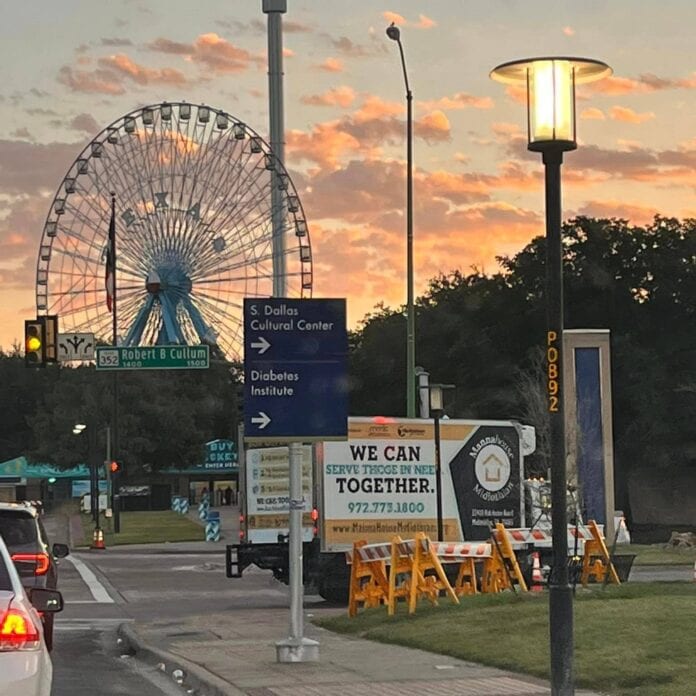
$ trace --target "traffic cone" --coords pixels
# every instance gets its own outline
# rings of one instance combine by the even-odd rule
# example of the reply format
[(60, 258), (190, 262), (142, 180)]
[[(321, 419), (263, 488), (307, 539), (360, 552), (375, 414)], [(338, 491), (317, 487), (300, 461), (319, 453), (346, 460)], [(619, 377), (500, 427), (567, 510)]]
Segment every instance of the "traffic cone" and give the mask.
[(540, 562), (539, 552), (533, 552), (532, 555), (533, 560), (532, 577), (531, 588), (529, 589), (533, 592), (539, 592), (543, 591), (543, 580)]
[(94, 530), (93, 541), (91, 548), (101, 550), (105, 550), (106, 548), (104, 541), (103, 531), (99, 528)]

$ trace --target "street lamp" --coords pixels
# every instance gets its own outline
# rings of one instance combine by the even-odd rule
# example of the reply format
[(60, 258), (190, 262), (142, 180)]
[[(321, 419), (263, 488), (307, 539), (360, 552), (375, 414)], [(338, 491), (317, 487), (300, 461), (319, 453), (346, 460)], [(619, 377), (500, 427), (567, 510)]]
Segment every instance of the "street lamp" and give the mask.
[(407, 303), (407, 316), (406, 369), (407, 417), (412, 418), (416, 417), (415, 380), (415, 326), (414, 293), (413, 225), (413, 136), (412, 102), (413, 97), (408, 80), (404, 53), (400, 37), (400, 30), (393, 22), (386, 30), (387, 36), (398, 44), (406, 89), (407, 111)]
[(88, 437), (88, 466), (90, 474), (90, 493), (91, 511), (95, 526), (94, 533), (94, 540), (100, 539), (102, 534), (100, 524), (99, 495), (99, 477), (98, 462), (96, 458), (97, 438), (97, 429), (92, 423), (89, 428), (86, 424), (75, 424), (72, 431), (76, 435), (81, 435), (86, 429)]
[(564, 152), (576, 149), (575, 85), (600, 79), (611, 74), (611, 68), (603, 62), (582, 58), (544, 57), (504, 63), (491, 72), (491, 78), (505, 83), (521, 85), (526, 88), (528, 108), (528, 150), (541, 152), (545, 171), (546, 229), (546, 277), (547, 333), (546, 337), (548, 410), (550, 418), (551, 500), (553, 566), (549, 584), (551, 685), (553, 696), (568, 696), (574, 694), (573, 661), (573, 610), (571, 589), (568, 582), (567, 556), (568, 552), (567, 529), (565, 440), (563, 398), (563, 302), (561, 215), (561, 187), (560, 170)]
[(441, 453), (440, 420), (444, 412), (444, 390), (453, 389), (455, 385), (447, 384), (431, 383), (429, 386), (429, 404), (430, 412), (433, 417), (434, 421), (435, 460), (436, 478), (436, 499), (437, 521), (437, 540), (444, 542), (442, 504), (441, 469)]

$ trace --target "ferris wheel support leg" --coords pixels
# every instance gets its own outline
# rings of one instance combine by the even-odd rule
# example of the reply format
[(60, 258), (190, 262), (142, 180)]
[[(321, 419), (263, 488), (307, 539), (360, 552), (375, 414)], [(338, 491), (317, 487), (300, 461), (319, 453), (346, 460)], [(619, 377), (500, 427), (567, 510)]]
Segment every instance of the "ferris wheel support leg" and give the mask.
[(154, 296), (150, 295), (140, 309), (127, 334), (124, 344), (126, 346), (135, 346), (139, 345), (154, 303)]

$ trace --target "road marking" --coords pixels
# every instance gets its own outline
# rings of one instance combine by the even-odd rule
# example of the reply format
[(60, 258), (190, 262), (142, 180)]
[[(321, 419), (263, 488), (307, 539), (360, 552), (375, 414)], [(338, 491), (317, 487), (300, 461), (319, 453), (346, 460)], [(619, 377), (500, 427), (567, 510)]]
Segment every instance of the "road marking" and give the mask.
[(64, 558), (72, 563), (89, 589), (96, 603), (115, 603), (104, 586), (99, 581), (90, 568), (83, 562), (73, 555)]

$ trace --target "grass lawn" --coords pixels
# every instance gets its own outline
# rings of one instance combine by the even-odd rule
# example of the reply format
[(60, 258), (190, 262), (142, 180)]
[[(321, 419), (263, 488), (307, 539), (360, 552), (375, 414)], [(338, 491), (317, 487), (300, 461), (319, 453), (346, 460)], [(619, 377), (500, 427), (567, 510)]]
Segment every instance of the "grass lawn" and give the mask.
[[(696, 583), (636, 583), (591, 590), (578, 590), (575, 603), (575, 672), (577, 685), (617, 696), (694, 696), (696, 689)], [(384, 608), (363, 611), (354, 619), (342, 616), (316, 620), (319, 625), (338, 632), (357, 634), (365, 638), (417, 648), (548, 679), (548, 594), (513, 595), (509, 593), (461, 598), (460, 606), (453, 606), (444, 598), (436, 608), (423, 603), (412, 617), (407, 614), (403, 603), (399, 604), (400, 613), (389, 619)]]
[[(101, 525), (105, 533), (105, 544), (107, 548), (114, 545), (190, 541), (204, 541), (204, 527), (181, 515), (170, 510), (160, 511), (121, 512), (121, 530), (119, 534), (111, 534), (108, 530), (112, 528), (112, 523), (102, 517)], [(94, 527), (91, 516), (85, 514), (81, 515), (85, 546), (92, 543)]]
[(632, 553), (637, 554), (634, 564), (641, 565), (688, 565), (693, 566), (696, 561), (696, 548), (686, 549), (679, 549), (675, 547), (671, 547), (665, 548), (665, 544), (655, 544), (649, 545), (632, 544), (628, 545), (619, 545), (615, 548), (617, 553)]

